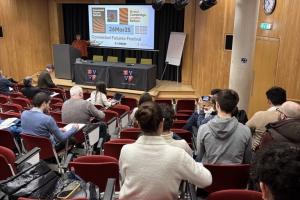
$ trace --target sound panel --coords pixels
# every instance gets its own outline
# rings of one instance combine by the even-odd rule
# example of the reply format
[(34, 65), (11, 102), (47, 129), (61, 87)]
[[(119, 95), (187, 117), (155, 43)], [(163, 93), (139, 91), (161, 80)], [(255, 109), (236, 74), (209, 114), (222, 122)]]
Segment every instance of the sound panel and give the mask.
[(233, 39), (233, 35), (232, 34), (228, 34), (226, 35), (225, 36), (225, 50), (232, 50)]
[(0, 26), (0, 38), (3, 37), (3, 33), (2, 26)]

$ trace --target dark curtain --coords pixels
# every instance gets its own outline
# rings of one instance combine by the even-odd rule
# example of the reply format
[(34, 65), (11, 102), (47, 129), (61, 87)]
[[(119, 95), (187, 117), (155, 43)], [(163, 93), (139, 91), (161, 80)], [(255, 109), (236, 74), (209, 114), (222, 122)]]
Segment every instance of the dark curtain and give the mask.
[[(141, 58), (150, 58), (154, 61), (152, 62), (157, 65), (157, 78), (160, 79), (162, 73), (165, 66), (165, 60), (167, 51), (170, 32), (183, 32), (184, 28), (184, 10), (179, 11), (175, 9), (173, 5), (169, 4), (165, 4), (160, 11), (156, 11), (155, 16), (155, 49), (159, 51), (136, 50), (124, 49), (100, 48), (90, 47), (88, 48), (89, 56), (91, 60), (93, 55), (104, 55), (104, 60), (109, 56), (117, 56), (120, 62), (124, 62), (126, 57), (136, 57), (139, 63)], [(75, 37), (76, 33), (81, 33), (83, 39), (89, 40), (88, 13), (88, 4), (63, 4), (64, 27), (65, 35), (65, 42), (71, 44)], [(173, 81), (177, 79), (177, 68), (174, 66), (168, 66), (163, 79), (166, 80), (173, 80)], [(179, 81), (181, 81), (181, 67), (180, 65), (179, 74)]]

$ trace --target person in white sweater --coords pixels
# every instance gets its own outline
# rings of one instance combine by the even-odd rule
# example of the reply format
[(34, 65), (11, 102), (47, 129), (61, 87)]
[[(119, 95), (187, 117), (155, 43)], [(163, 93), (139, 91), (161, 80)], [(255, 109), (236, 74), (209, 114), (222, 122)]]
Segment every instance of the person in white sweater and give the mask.
[(172, 200), (177, 199), (179, 187), (182, 180), (186, 180), (202, 188), (209, 186), (212, 182), (212, 177), (210, 172), (200, 163), (195, 162), (191, 156), (182, 149), (170, 145), (160, 136), (163, 130), (163, 121), (162, 112), (159, 106), (153, 102), (146, 102), (139, 106), (135, 116), (144, 134), (134, 143), (123, 146), (120, 156), (119, 163), (122, 184), (119, 196), (119, 200), (140, 200), (144, 199), (159, 200)]
[(90, 98), (91, 103), (95, 105), (99, 105), (106, 108), (111, 107), (113, 103), (108, 98), (107, 100), (106, 84), (103, 82), (98, 82), (96, 85), (96, 90), (91, 93)]
[[(171, 130), (171, 129), (175, 115), (174, 109), (169, 105), (167, 104), (159, 104), (160, 107), (162, 111), (162, 115), (164, 120), (163, 123), (163, 132), (161, 136), (164, 138), (167, 143), (173, 146), (181, 148), (187, 152), (188, 154), (192, 156), (193, 152), (189, 145), (188, 144), (184, 139), (176, 140), (173, 137), (173, 133)], [(192, 135), (191, 136), (192, 138)]]

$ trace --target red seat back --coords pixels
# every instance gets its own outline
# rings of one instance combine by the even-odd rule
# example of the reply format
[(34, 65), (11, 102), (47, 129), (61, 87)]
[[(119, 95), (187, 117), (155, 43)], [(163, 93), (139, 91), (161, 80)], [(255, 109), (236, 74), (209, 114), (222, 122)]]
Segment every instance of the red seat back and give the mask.
[(175, 119), (178, 120), (188, 120), (191, 115), (188, 113), (176, 113), (175, 115)]
[(23, 111), (23, 107), (21, 105), (13, 103), (10, 104), (6, 103), (7, 104), (3, 104), (1, 105), (2, 111), (3, 112), (8, 112), (8, 111), (12, 112), (21, 113)]
[(129, 139), (112, 139), (104, 144), (104, 155), (113, 157), (117, 159), (119, 159), (120, 153), (123, 146), (127, 144), (130, 144), (135, 142), (135, 140)]
[(9, 131), (5, 130), (0, 130), (0, 146), (2, 146), (13, 150), (16, 149), (16, 144), (14, 140), (14, 136)]
[(0, 94), (0, 104), (4, 104), (8, 102), (9, 102), (10, 98), (8, 96)]
[(125, 113), (130, 111), (130, 107), (126, 105), (123, 105), (120, 104), (116, 105), (108, 109), (116, 112), (117, 112), (119, 116), (121, 116)]
[(262, 193), (256, 191), (246, 190), (221, 190), (223, 191), (218, 191), (211, 194), (205, 199), (207, 200), (263, 200), (262, 195)]
[(140, 128), (127, 128), (129, 129), (125, 129), (120, 132), (120, 138), (123, 139), (128, 139), (137, 140), (141, 133), (142, 132)]
[(9, 94), (11, 98), (16, 98), (20, 97), (21, 98), (25, 98), (25, 96), (20, 92), (14, 92)]
[(84, 156), (76, 158), (75, 160), (69, 163), (69, 168), (74, 170), (77, 175), (81, 177), (84, 181), (88, 182), (89, 181), (93, 183), (99, 187), (100, 191), (104, 191), (105, 189), (108, 178), (115, 178), (116, 180), (116, 188), (117, 192), (120, 188), (119, 183), (119, 171), (118, 160), (112, 157), (106, 156), (96, 155), (92, 155), (90, 156)]
[(136, 106), (137, 108), (138, 103), (137, 99), (133, 98), (123, 97), (121, 100), (121, 104), (124, 105), (126, 105), (130, 107), (130, 110), (133, 110)]
[(249, 171), (250, 165), (248, 164), (223, 165), (222, 165), (215, 165), (205, 164), (205, 167), (210, 171), (212, 175), (213, 181), (212, 185), (204, 189), (210, 193), (217, 191), (228, 189), (245, 189), (247, 186), (247, 184), (249, 176)]
[(18, 112), (19, 113), (13, 112), (6, 112), (4, 113), (0, 113), (0, 117), (3, 121), (4, 120), (8, 118), (14, 118), (12, 117), (20, 118), (21, 114)]
[(172, 128), (175, 129), (182, 129), (187, 122), (186, 120), (174, 120), (174, 122)]
[(107, 123), (113, 119), (114, 118), (118, 118), (119, 116), (117, 112), (110, 110), (103, 110), (103, 111), (105, 114), (105, 118), (102, 120)]
[(86, 100), (90, 98), (91, 93), (87, 91), (83, 93), (83, 97), (85, 101)]
[(184, 129), (171, 129), (171, 131), (175, 133), (180, 137), (186, 141), (187, 143), (191, 144), (192, 142), (192, 133)]
[(52, 110), (55, 111), (61, 111), (63, 103), (55, 103), (57, 104), (52, 104), (51, 107)]
[(55, 157), (53, 150), (53, 147), (51, 142), (50, 139), (43, 137), (35, 136), (23, 133), (21, 135), (22, 141), (26, 150), (29, 151), (34, 148), (37, 147), (38, 147), (41, 149), (39, 153), (40, 155), (40, 159), (44, 160), (47, 159)]
[(159, 104), (166, 104), (172, 106), (172, 100), (170, 99), (156, 99), (155, 102)]
[(50, 111), (50, 115), (53, 117), (56, 122), (62, 122), (62, 118), (61, 113), (60, 111)]
[(9, 177), (13, 175), (10, 166), (9, 168), (9, 164), (13, 167), (14, 167), (15, 157), (15, 155), (13, 151), (5, 147), (0, 146), (0, 180), (4, 180)]
[(65, 100), (67, 99), (66, 96), (65, 90), (61, 88), (49, 88), (49, 91), (53, 92), (58, 93), (58, 95), (54, 97), (59, 98)]
[(29, 99), (20, 97), (16, 97), (18, 98), (12, 98), (11, 100), (14, 104), (18, 104), (22, 106), (24, 108), (22, 109), (29, 108), (31, 107), (31, 103)]
[(184, 99), (181, 99), (177, 100), (176, 108), (177, 112), (184, 111), (194, 111), (195, 109), (195, 100), (193, 99), (188, 99), (190, 100)]

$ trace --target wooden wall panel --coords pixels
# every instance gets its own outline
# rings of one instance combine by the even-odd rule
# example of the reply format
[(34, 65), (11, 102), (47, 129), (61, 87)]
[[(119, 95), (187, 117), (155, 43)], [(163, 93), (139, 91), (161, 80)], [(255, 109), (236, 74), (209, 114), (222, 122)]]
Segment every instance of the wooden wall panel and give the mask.
[(208, 10), (202, 11), (198, 6), (196, 10), (194, 46), (193, 66), (192, 73), (193, 71), (192, 85), (198, 95), (209, 93), (212, 88), (223, 88), (228, 86), (230, 63), (231, 52), (224, 50), (225, 41), (224, 38), (226, 33), (232, 33), (233, 31), (235, 0), (228, 0), (224, 1), (219, 1), (217, 5)]
[(20, 80), (27, 76), (43, 69), (46, 64), (51, 62), (51, 52), (49, 38), (49, 23), (48, 6), (47, 1), (33, 0), (28, 0), (24, 1), (18, 0), (0, 0), (0, 23), (3, 27), (5, 33), (4, 38), (0, 39), (0, 66), (6, 75), (11, 76), (18, 80)]

